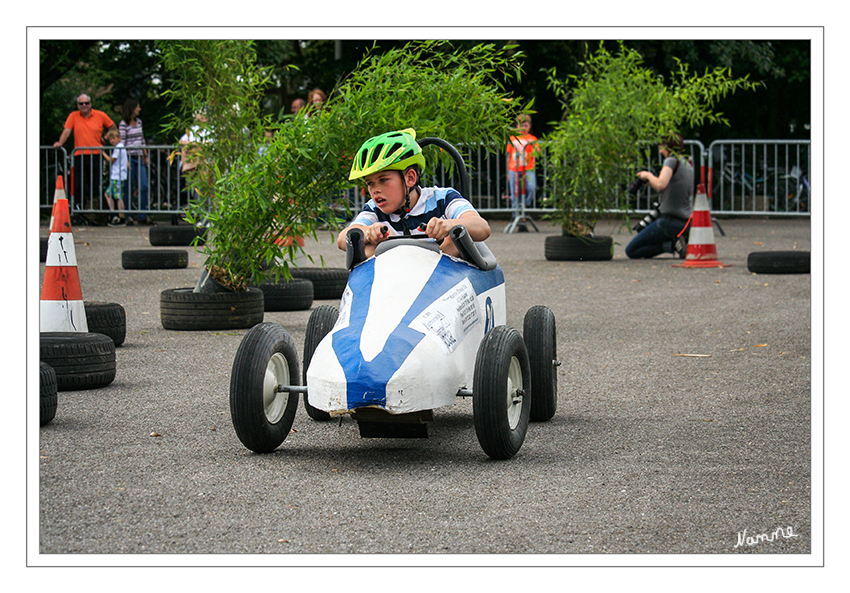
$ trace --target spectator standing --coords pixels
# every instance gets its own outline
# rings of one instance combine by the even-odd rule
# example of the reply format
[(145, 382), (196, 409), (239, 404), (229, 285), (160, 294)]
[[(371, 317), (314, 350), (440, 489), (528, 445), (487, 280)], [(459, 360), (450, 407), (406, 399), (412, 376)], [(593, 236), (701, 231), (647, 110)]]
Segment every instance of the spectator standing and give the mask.
[(511, 136), (507, 146), (508, 168), (508, 179), (512, 201), (512, 208), (516, 209), (518, 204), (518, 196), (525, 193), (525, 206), (531, 206), (534, 200), (536, 189), (535, 156), (537, 137), (531, 134), (531, 116), (523, 115), (518, 118), (518, 129), (522, 134)]
[(299, 112), (299, 111), (305, 107), (306, 103), (303, 98), (297, 98), (292, 101), (290, 109), (291, 115), (296, 116)]
[(73, 183), (72, 208), (81, 208), (86, 199), (93, 202), (95, 196), (102, 196), (102, 173), (101, 151), (97, 147), (102, 146), (104, 134), (110, 130), (117, 130), (114, 122), (103, 112), (92, 108), (92, 99), (86, 94), (81, 94), (76, 98), (77, 110), (68, 115), (59, 139), (53, 146), (57, 148), (63, 146), (72, 133), (74, 137), (73, 166)]
[[(118, 128), (127, 151), (129, 159), (125, 193), (129, 204), (135, 191), (137, 191), (139, 211), (138, 219), (140, 224), (147, 225), (155, 224), (144, 212), (149, 206), (149, 179), (148, 175), (149, 157), (143, 132), (142, 121), (138, 116), (141, 110), (138, 100), (128, 99), (122, 107), (122, 118), (119, 123)], [(132, 225), (132, 219), (128, 217), (128, 222)]]
[(321, 110), (327, 100), (327, 94), (319, 88), (314, 88), (308, 95), (307, 102), (311, 108), (311, 112), (317, 112)]
[(125, 203), (123, 198), (128, 172), (128, 156), (119, 132), (115, 130), (109, 130), (106, 135), (107, 140), (114, 148), (111, 155), (105, 153), (105, 158), (111, 162), (110, 173), (110, 183), (106, 193), (106, 197), (109, 208), (114, 213), (117, 209), (118, 214), (110, 217), (108, 225), (112, 227), (125, 226)]

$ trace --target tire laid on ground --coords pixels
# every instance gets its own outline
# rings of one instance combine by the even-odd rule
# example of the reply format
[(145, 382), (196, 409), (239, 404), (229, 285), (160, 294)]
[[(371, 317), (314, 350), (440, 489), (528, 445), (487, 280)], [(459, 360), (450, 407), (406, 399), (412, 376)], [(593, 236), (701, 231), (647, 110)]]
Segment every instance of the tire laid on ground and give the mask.
[(294, 341), (290, 334), (279, 325), (267, 322), (256, 325), (244, 336), (237, 351), (232, 368), (229, 399), (232, 422), (238, 438), (249, 449), (257, 453), (268, 453), (274, 451), (286, 438), (291, 430), (299, 399), (297, 394), (276, 391), (277, 385), (297, 385), (300, 379), (298, 359)]
[(525, 391), (531, 382), (528, 354), (524, 341), (518, 331), (507, 326), (497, 326), (486, 335), (479, 346), (475, 363), (473, 385), (473, 416), (477, 438), (484, 452), (493, 459), (509, 459), (518, 452), (526, 436), (529, 420), (532, 398)]
[[(308, 321), (304, 346), (303, 365), (302, 384), (307, 385), (306, 375), (315, 350), (321, 341), (333, 328), (338, 318), (338, 310), (330, 305), (321, 305), (312, 312)], [(308, 399), (308, 393), (305, 393), (303, 399), (304, 406), (308, 416), (314, 420), (321, 421), (331, 420), (330, 414), (310, 405)]]
[(129, 250), (122, 252), (122, 267), (125, 269), (173, 269), (186, 268), (188, 265), (188, 251), (184, 250), (159, 250), (149, 249), (147, 250)]
[(810, 273), (811, 267), (811, 257), (809, 251), (769, 251), (765, 252), (753, 252), (748, 255), (747, 266), (749, 271), (753, 273), (772, 274), (783, 274)]
[(53, 420), (56, 414), (58, 399), (57, 377), (53, 368), (44, 362), (40, 362), (40, 426), (44, 426)]
[(160, 303), (161, 323), (165, 329), (194, 331), (203, 330), (242, 329), (251, 327), (263, 321), (264, 314), (263, 293), (257, 288), (249, 288), (244, 291), (205, 293), (195, 293), (193, 288), (166, 289), (161, 292)]
[(265, 311), (286, 311), (305, 310), (311, 307), (314, 299), (313, 284), (308, 280), (300, 278), (293, 278), (288, 281), (262, 283), (257, 288), (263, 292)]
[(149, 234), (149, 241), (152, 246), (185, 246), (192, 245), (196, 237), (198, 238), (197, 244), (201, 246), (205, 242), (204, 237), (206, 229), (197, 227), (194, 225), (159, 225), (150, 227)]
[(605, 261), (613, 259), (613, 238), (609, 236), (577, 236), (564, 234), (547, 236), (544, 242), (544, 254), (546, 259), (552, 261)]
[(301, 268), (291, 267), (290, 271), (293, 278), (301, 278), (309, 280), (313, 283), (314, 300), (340, 300), (348, 280), (349, 270), (342, 268)]
[(119, 303), (113, 303), (93, 301), (84, 301), (84, 305), (89, 332), (103, 334), (108, 336), (112, 339), (115, 346), (123, 345), (126, 335), (126, 318), (125, 309)]
[(115, 379), (116, 368), (115, 345), (111, 337), (99, 333), (67, 332), (41, 332), (40, 337), (40, 361), (53, 367), (57, 380), (58, 391), (79, 390), (103, 387), (111, 383)]
[(525, 315), (524, 322), (523, 336), (528, 352), (531, 376), (531, 403), (530, 420), (535, 422), (548, 421), (554, 416), (557, 406), (557, 345), (555, 316), (548, 307), (538, 305), (529, 309)]

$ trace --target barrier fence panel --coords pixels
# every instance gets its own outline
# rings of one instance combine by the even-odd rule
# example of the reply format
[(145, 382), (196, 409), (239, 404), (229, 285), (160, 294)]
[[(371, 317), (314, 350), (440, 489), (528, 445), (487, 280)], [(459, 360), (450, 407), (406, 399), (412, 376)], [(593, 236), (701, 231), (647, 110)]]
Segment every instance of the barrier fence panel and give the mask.
[[(686, 148), (695, 172), (695, 184), (704, 183), (712, 199), (710, 208), (716, 213), (772, 216), (809, 215), (811, 207), (808, 175), (811, 168), (810, 142), (787, 140), (721, 140), (713, 142), (707, 149), (697, 140), (686, 140)], [(51, 212), (57, 175), (62, 175), (73, 215), (109, 215), (111, 211), (106, 196), (109, 180), (110, 163), (106, 156), (114, 150), (109, 147), (92, 147), (74, 150), (69, 154), (65, 149), (42, 146), (40, 150), (39, 204), (42, 211)], [(180, 215), (194, 196), (190, 195), (175, 146), (169, 145), (146, 146), (149, 162), (131, 154), (128, 180), (124, 187), (125, 210), (132, 216), (159, 214)], [(483, 214), (517, 215), (511, 204), (505, 151), (481, 146), (459, 145), (470, 175), (470, 201)], [(622, 186), (609, 188), (613, 196), (611, 214), (640, 213), (649, 211), (658, 197), (647, 185), (633, 195), (626, 192), (627, 184), (640, 169), (657, 170), (661, 161), (656, 148), (652, 146), (644, 152), (643, 162), (624, 166)], [(549, 179), (549, 166), (546, 151), (541, 151), (536, 163), (537, 190), (531, 205), (525, 208), (525, 213), (544, 215), (554, 210), (549, 199), (553, 192)], [(423, 183), (460, 187), (457, 173), (450, 175), (440, 164), (433, 179), (423, 179)], [(344, 200), (357, 212), (368, 198), (360, 186), (346, 193)]]
[[(51, 211), (53, 203), (57, 174), (62, 176), (72, 215), (89, 219), (94, 215), (110, 215), (118, 213), (110, 207), (107, 195), (110, 185), (111, 157), (116, 150), (112, 148), (100, 146), (74, 148), (70, 155), (64, 148), (41, 146), (40, 153), (39, 205), (42, 211)], [(181, 214), (188, 202), (189, 197), (185, 178), (181, 173), (181, 163), (173, 145), (149, 145), (144, 149), (147, 154), (147, 163), (141, 154), (128, 154), (127, 180), (120, 184), (125, 213), (134, 217), (152, 214)]]
[(41, 147), (39, 151), (39, 188), (38, 192), (40, 209), (47, 209), (48, 215), (52, 209), (57, 179), (61, 175), (63, 179), (63, 185), (66, 189), (66, 196), (70, 181), (67, 171), (68, 154), (64, 148), (56, 148), (50, 147)]
[(711, 143), (706, 154), (709, 165), (708, 186), (712, 211), (733, 214), (752, 214), (778, 216), (797, 215), (811, 215), (811, 195), (808, 176), (811, 169), (810, 140), (719, 140)]

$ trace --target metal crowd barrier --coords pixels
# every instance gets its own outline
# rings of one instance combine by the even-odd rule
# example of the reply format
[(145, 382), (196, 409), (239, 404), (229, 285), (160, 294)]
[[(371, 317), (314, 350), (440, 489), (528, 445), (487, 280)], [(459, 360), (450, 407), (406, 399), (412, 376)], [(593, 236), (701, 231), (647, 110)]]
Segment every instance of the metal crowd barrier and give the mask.
[[(66, 194), (69, 200), (72, 216), (110, 215), (114, 213), (109, 207), (106, 196), (110, 181), (110, 163), (105, 154), (112, 154), (113, 148), (101, 146), (69, 149), (40, 146), (40, 159), (39, 205), (42, 212), (51, 212), (54, 196), (57, 176), (62, 175)], [(145, 147), (148, 155), (148, 165), (140, 158), (129, 158), (128, 181), (123, 184), (125, 212), (135, 218), (142, 214), (181, 214), (191, 197), (185, 178), (181, 172), (181, 163), (179, 155), (175, 156), (176, 147), (171, 145), (149, 145)]]
[(711, 143), (707, 151), (707, 159), (709, 164), (708, 185), (712, 211), (740, 215), (753, 214), (774, 216), (811, 215), (811, 193), (808, 176), (811, 170), (811, 149), (810, 140), (719, 140)]
[[(695, 184), (705, 184), (709, 193), (712, 212), (734, 215), (764, 215), (769, 216), (810, 215), (811, 201), (808, 174), (811, 169), (810, 142), (789, 140), (721, 140), (712, 142), (707, 150), (699, 141), (689, 140), (684, 143), (695, 171)], [(101, 151), (88, 161), (79, 182), (74, 178), (73, 167), (74, 155), (79, 149), (67, 150), (44, 145), (40, 149), (39, 203), (42, 211), (51, 211), (57, 174), (63, 175), (73, 214), (91, 215), (111, 213), (104, 195), (109, 182), (109, 165), (103, 153), (111, 147), (89, 147)], [(173, 157), (176, 147), (171, 145), (146, 146), (149, 155), (147, 200), (144, 199), (144, 186), (137, 174), (132, 181), (125, 204), (130, 215), (147, 214), (181, 214), (191, 197), (181, 172), (179, 156)], [(504, 150), (492, 151), (485, 147), (458, 145), (470, 174), (471, 195), (467, 197), (482, 214), (503, 214), (516, 217), (521, 213), (512, 209)], [(642, 169), (658, 168), (660, 161), (656, 148), (652, 147), (645, 152), (647, 161), (624, 165), (623, 187), (611, 188), (613, 199), (612, 214), (640, 213), (650, 210), (657, 196), (646, 186), (633, 196), (624, 190), (631, 175)], [(531, 205), (524, 208), (524, 214), (543, 215), (553, 211), (549, 199), (553, 190), (548, 180), (548, 159), (544, 150), (537, 159), (537, 192)], [(440, 166), (434, 178), (422, 182), (446, 186), (458, 186), (459, 180)], [(341, 199), (356, 211), (361, 208), (367, 196), (358, 188), (347, 191)]]

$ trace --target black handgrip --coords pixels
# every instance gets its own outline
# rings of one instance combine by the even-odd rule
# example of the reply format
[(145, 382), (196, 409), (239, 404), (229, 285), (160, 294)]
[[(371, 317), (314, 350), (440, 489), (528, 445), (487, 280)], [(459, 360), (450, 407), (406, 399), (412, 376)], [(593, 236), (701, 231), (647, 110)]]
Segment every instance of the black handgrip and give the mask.
[(367, 259), (365, 253), (365, 236), (363, 231), (359, 228), (352, 228), (346, 235), (346, 266), (350, 271), (355, 266)]

